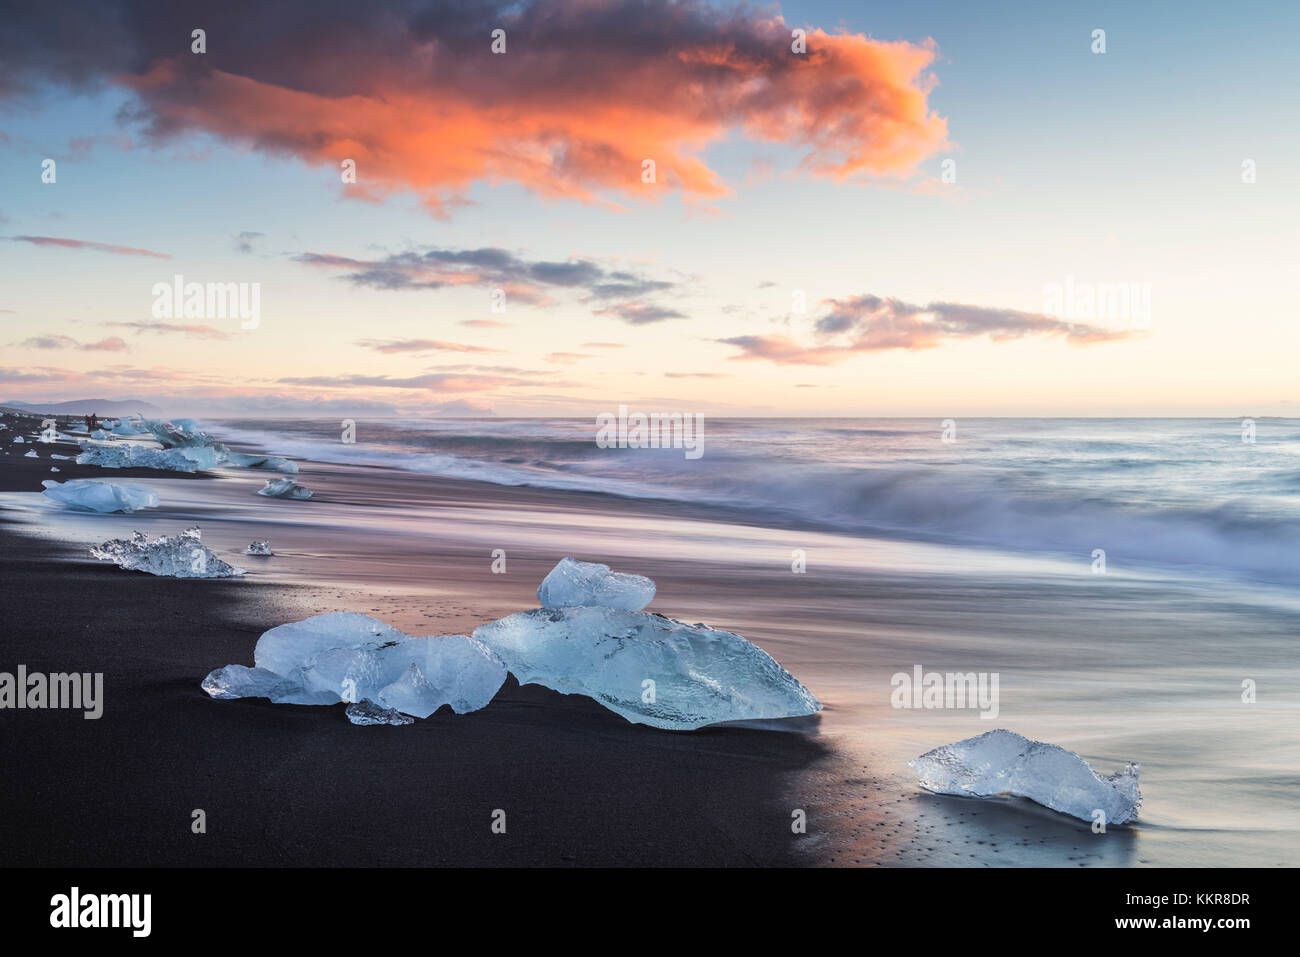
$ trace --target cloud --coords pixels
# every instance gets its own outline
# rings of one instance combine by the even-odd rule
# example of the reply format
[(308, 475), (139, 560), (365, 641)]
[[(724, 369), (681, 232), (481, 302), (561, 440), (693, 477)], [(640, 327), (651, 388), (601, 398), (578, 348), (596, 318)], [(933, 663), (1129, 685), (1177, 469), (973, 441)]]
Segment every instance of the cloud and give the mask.
[(356, 341), (356, 345), (372, 349), (381, 353), (390, 354), (410, 352), (448, 351), (479, 354), (507, 354), (507, 350), (503, 350), (444, 341), (424, 339), (395, 339), (385, 340), (363, 339)]
[(595, 358), (589, 354), (569, 352), (553, 352), (544, 357), (544, 361), (559, 364), (573, 364), (584, 359)]
[(490, 404), (482, 400), (476, 399), (458, 399), (440, 405), (433, 410), (434, 414), (441, 416), (483, 417), (496, 416), (495, 412)]
[(644, 303), (622, 302), (600, 309), (594, 310), (595, 314), (613, 316), (633, 325), (639, 325), (652, 323), (669, 319), (686, 318), (686, 314), (673, 309)]
[(414, 389), (456, 393), (486, 391), (507, 386), (533, 386), (537, 384), (526, 379), (512, 377), (469, 374), (432, 374), (401, 378), (382, 376), (352, 374), (331, 376), (285, 377), (276, 381), (285, 384), (337, 388), (377, 388)]
[[(154, 142), (197, 131), (249, 148), (337, 171), (344, 158), (356, 160), (357, 183), (343, 188), (357, 198), (378, 199), (397, 191), (412, 191), (438, 216), (463, 203), (471, 184), (514, 182), (542, 196), (606, 203), (615, 198), (657, 198), (667, 190), (704, 202), (729, 193), (731, 187), (702, 158), (707, 147), (737, 134), (754, 143), (791, 145), (803, 152), (800, 168), (809, 175), (835, 178), (906, 177), (947, 144), (947, 122), (928, 108), (936, 51), (933, 42), (884, 42), (861, 35), (808, 29), (806, 53), (791, 51), (791, 25), (770, 9), (720, 6), (700, 0), (466, 0), (433, 5), (421, 0), (292, 0), (267, 6), (215, 5), (194, 0), (144, 4), (127, 0), (67, 0), (56, 19), (33, 9), (9, 12), (0, 44), (0, 93), (25, 94), (51, 81), (78, 90), (114, 83), (135, 94), (128, 111)], [(215, 51), (191, 56), (188, 37), (201, 22)], [(488, 47), (494, 28), (506, 30), (507, 53), (495, 56)], [(656, 183), (642, 183), (642, 160), (656, 161)]]
[(104, 252), (118, 255), (139, 256), (163, 259), (172, 259), (170, 255), (145, 249), (67, 238), (22, 235), (11, 237), (11, 241), (28, 243), (43, 247), (55, 247)]
[(471, 320), (461, 320), (457, 324), (471, 328), (481, 328), (485, 329), (496, 328), (512, 328), (510, 323), (491, 320), (477, 319)]
[(137, 334), (147, 332), (161, 334), (181, 334), (191, 338), (214, 340), (228, 340), (233, 338), (233, 334), (208, 325), (182, 324), (163, 322), (135, 321), (114, 321), (101, 324), (107, 327), (129, 328), (136, 330)]
[(115, 352), (128, 350), (127, 344), (119, 337), (109, 337), (93, 343), (82, 343), (72, 337), (64, 335), (45, 335), (26, 339), (17, 345), (21, 347), (36, 349), (74, 349), (84, 351), (108, 351)]
[(247, 254), (252, 252), (254, 241), (264, 237), (264, 233), (253, 231), (241, 231), (235, 238), (235, 247), (237, 251)]
[(663, 376), (669, 378), (707, 378), (711, 379), (731, 377), (729, 373), (705, 373), (697, 372), (693, 373), (677, 372), (664, 372)]
[(945, 302), (916, 305), (892, 298), (863, 295), (841, 300), (829, 299), (830, 310), (814, 322), (815, 344), (807, 346), (786, 335), (748, 335), (715, 340), (741, 350), (733, 359), (762, 359), (778, 364), (833, 365), (855, 354), (895, 349), (918, 350), (938, 347), (946, 342), (986, 337), (997, 343), (1034, 335), (1061, 337), (1072, 344), (1083, 345), (1132, 338), (1134, 332), (1063, 320), (1046, 314)]
[[(506, 300), (538, 305), (550, 305), (553, 291), (567, 291), (579, 296), (586, 303), (598, 303), (615, 298), (623, 300), (594, 312), (616, 316), (634, 324), (684, 317), (682, 313), (631, 298), (679, 289), (680, 283), (646, 278), (621, 268), (612, 268), (588, 259), (553, 260), (529, 260), (499, 248), (454, 249), (426, 247), (364, 260), (328, 253), (305, 252), (292, 257), (294, 261), (316, 267), (341, 271), (341, 278), (359, 287), (388, 291), (437, 290), (458, 287), (486, 287), (503, 291)], [(502, 325), (491, 320), (470, 320), (465, 323)]]
[(617, 349), (626, 348), (628, 344), (622, 343), (594, 341), (583, 343), (583, 348)]

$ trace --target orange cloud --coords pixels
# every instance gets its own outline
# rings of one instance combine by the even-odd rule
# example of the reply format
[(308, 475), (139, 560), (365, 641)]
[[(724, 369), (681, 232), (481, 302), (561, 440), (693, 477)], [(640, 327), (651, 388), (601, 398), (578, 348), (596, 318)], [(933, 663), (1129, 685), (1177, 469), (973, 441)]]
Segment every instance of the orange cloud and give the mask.
[[(635, 0), (536, 0), (521, 7), (499, 3), (451, 10), (436, 23), (399, 3), (387, 16), (304, 30), (290, 17), (243, 27), (240, 48), (211, 59), (176, 53), (175, 46), (144, 37), (115, 78), (137, 93), (154, 137), (193, 130), (335, 170), (348, 158), (356, 163), (356, 183), (343, 187), (349, 195), (376, 201), (395, 191), (413, 191), (435, 215), (445, 216), (475, 183), (515, 182), (540, 195), (594, 202), (660, 197), (665, 188), (705, 202), (730, 193), (730, 186), (700, 157), (707, 146), (738, 130), (752, 140), (805, 149), (801, 167), (811, 175), (835, 178), (910, 177), (924, 159), (947, 147), (947, 121), (929, 110), (934, 43), (883, 42), (860, 35), (807, 31), (806, 52), (792, 53), (790, 24), (745, 8), (727, 11), (699, 2), (658, 3)], [(495, 25), (507, 30), (508, 52), (493, 56), (487, 36)], [(655, 163), (655, 182), (642, 182), (643, 161)], [(127, 73), (126, 63), (148, 65)]]

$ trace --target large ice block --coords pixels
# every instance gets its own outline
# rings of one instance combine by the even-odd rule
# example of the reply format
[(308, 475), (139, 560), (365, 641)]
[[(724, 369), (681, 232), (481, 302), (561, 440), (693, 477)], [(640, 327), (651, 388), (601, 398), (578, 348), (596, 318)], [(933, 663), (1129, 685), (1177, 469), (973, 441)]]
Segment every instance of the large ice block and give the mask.
[(81, 511), (104, 513), (119, 512), (128, 513), (159, 506), (159, 498), (156, 492), (145, 486), (116, 484), (93, 480), (76, 479), (62, 482), (47, 479), (42, 482), (44, 489), (42, 494), (70, 509)]
[(521, 683), (536, 683), (566, 694), (585, 694), (632, 722), (668, 729), (691, 729), (721, 722), (789, 717), (813, 714), (822, 709), (814, 695), (762, 649), (740, 636), (701, 624), (691, 625), (655, 614), (599, 607), (577, 606), (524, 611), (478, 627), (473, 635), (494, 651)]
[(476, 639), (463, 635), (413, 637), (367, 615), (355, 613), (329, 613), (270, 629), (259, 638), (254, 653), (255, 669), (234, 665), (211, 672), (202, 687), (215, 697), (261, 696), (283, 703), (318, 704), (371, 702), (375, 706), (425, 718), (447, 703), (457, 714), (477, 710), (489, 703), (506, 679), (506, 668), (500, 659)]

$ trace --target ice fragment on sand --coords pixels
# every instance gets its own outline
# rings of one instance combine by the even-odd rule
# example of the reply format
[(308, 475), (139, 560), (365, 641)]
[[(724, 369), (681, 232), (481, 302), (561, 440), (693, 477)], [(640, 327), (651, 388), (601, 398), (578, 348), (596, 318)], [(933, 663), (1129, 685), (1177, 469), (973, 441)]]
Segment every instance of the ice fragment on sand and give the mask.
[(567, 557), (559, 562), (543, 580), (536, 591), (543, 607), (595, 606), (633, 611), (641, 610), (654, 599), (656, 584), (648, 578), (638, 575), (612, 572), (608, 565), (584, 562)]
[(383, 708), (368, 700), (365, 700), (347, 705), (346, 714), (352, 724), (365, 726), (374, 725), (395, 725), (399, 726), (413, 724), (415, 719), (406, 715), (392, 708)]
[(24, 457), (34, 457), (38, 458), (39, 457), (38, 453), (34, 450), (29, 450)]
[(721, 722), (812, 715), (822, 708), (810, 691), (758, 646), (733, 633), (685, 623), (650, 613), (595, 607), (566, 607), (528, 610), (479, 627), (473, 635), (498, 654), (521, 683), (536, 683), (566, 694), (585, 694), (632, 722), (668, 729), (691, 729)]
[[(476, 639), (463, 635), (412, 637), (370, 616), (353, 613), (330, 613), (272, 628), (259, 638), (254, 655), (256, 668), (243, 671), (280, 675), (285, 683), (278, 686), (263, 677), (263, 685), (250, 684), (251, 694), (286, 703), (316, 704), (372, 702), (375, 707), (391, 708), (423, 719), (447, 703), (458, 713), (476, 710), (490, 702), (505, 680), (506, 670), (502, 661)], [(225, 690), (233, 685), (228, 676), (241, 666), (230, 666), (213, 672), (203, 684)], [(225, 697), (246, 695), (220, 694)]]
[(313, 494), (310, 489), (295, 484), (291, 478), (269, 480), (264, 488), (258, 490), (257, 494), (269, 497), (287, 498), (302, 500), (311, 498)]
[(63, 483), (53, 480), (43, 480), (44, 495), (68, 508), (75, 510), (104, 513), (115, 512), (130, 512), (159, 506), (158, 494), (144, 486), (122, 485), (92, 480), (69, 480)]
[(82, 451), (76, 458), (77, 464), (97, 466), (107, 468), (149, 468), (190, 473), (203, 469), (213, 469), (220, 463), (220, 457), (212, 447), (188, 447), (169, 449), (155, 449), (128, 443), (113, 445), (97, 445), (81, 442)]
[(233, 664), (213, 671), (202, 682), (201, 687), (213, 698), (225, 699), (247, 697), (270, 697), (284, 689), (289, 683), (281, 676), (265, 669), (257, 668), (248, 668), (242, 665)]
[(1051, 744), (1031, 740), (1013, 732), (1000, 729), (931, 750), (908, 763), (918, 772), (922, 788), (939, 793), (984, 797), (1004, 793), (1021, 796), (1058, 811), (1091, 822), (1097, 809), (1104, 811), (1106, 823), (1119, 824), (1134, 820), (1141, 802), (1138, 778), (1140, 764), (1129, 763), (1124, 770), (1108, 776), (1098, 775), (1080, 755)]
[(268, 541), (254, 541), (246, 548), (246, 554), (252, 556), (272, 556), (273, 554)]
[(219, 578), (236, 577), (245, 574), (245, 570), (226, 563), (200, 543), (201, 530), (194, 526), (173, 537), (163, 536), (152, 538), (137, 530), (129, 540), (115, 539), (90, 548), (91, 556), (101, 560), (112, 561), (126, 570), (142, 571), (154, 575), (181, 578)]

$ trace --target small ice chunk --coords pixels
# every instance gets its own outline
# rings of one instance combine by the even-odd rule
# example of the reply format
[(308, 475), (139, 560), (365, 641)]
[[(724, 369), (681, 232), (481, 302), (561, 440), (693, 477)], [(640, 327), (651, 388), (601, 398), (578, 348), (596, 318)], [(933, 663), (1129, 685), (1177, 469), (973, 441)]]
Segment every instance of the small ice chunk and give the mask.
[(229, 699), (248, 697), (270, 697), (281, 692), (288, 683), (282, 676), (262, 668), (249, 668), (243, 665), (233, 664), (211, 671), (200, 685), (212, 698)]
[(16, 435), (12, 441), (15, 444), (24, 444), (24, 438), (20, 435)]
[(313, 493), (310, 489), (295, 484), (292, 478), (269, 480), (264, 488), (258, 490), (257, 494), (269, 497), (287, 498), (299, 500), (311, 499)]
[(917, 771), (922, 788), (938, 793), (983, 797), (1006, 793), (1024, 797), (1057, 811), (1091, 822), (1100, 809), (1107, 824), (1123, 824), (1136, 818), (1141, 801), (1138, 779), (1140, 764), (1128, 763), (1124, 770), (1108, 776), (1098, 775), (1081, 756), (1058, 746), (1031, 740), (1008, 730), (998, 729), (926, 752), (908, 764)]
[(106, 440), (111, 439), (111, 432), (101, 428), (90, 433), (91, 438), (99, 440)]
[[(503, 662), (480, 642), (466, 635), (412, 637), (370, 616), (353, 613), (330, 613), (272, 628), (259, 638), (254, 654), (255, 671), (283, 676), (285, 685), (266, 684), (264, 696), (283, 703), (318, 704), (370, 702), (377, 707), (392, 708), (424, 719), (446, 703), (459, 713), (476, 710), (488, 704), (504, 682), (507, 673)], [(239, 666), (212, 672), (214, 687), (225, 687), (229, 677), (214, 678)]]
[(740, 636), (701, 624), (691, 625), (651, 613), (579, 606), (528, 610), (479, 627), (473, 635), (496, 653), (521, 683), (536, 683), (565, 694), (585, 694), (632, 722), (667, 729), (692, 729), (720, 722), (791, 717), (817, 713), (822, 707), (812, 693), (762, 649)]
[(243, 453), (227, 451), (228, 463), (235, 466), (255, 469), (272, 470), (290, 474), (297, 474), (299, 470), (296, 463), (278, 456)]
[(654, 598), (656, 587), (653, 581), (640, 575), (612, 572), (608, 565), (584, 562), (566, 556), (545, 577), (536, 592), (543, 607), (595, 606), (633, 611), (644, 609)]
[(159, 506), (159, 497), (151, 488), (134, 485), (121, 485), (99, 481), (80, 479), (60, 483), (54, 480), (43, 480), (44, 495), (72, 510), (103, 513), (118, 512), (128, 513)]
[(38, 458), (39, 456), (37, 452), (34, 449), (27, 452), (24, 457), (29, 457)]
[(345, 711), (350, 722), (355, 725), (365, 726), (380, 725), (390, 725), (401, 726), (413, 724), (415, 719), (404, 714), (394, 708), (383, 708), (368, 699), (358, 702), (349, 704)]
[(91, 555), (100, 560), (112, 561), (126, 570), (140, 571), (159, 576), (182, 578), (218, 578), (237, 577), (245, 574), (245, 569), (229, 565), (201, 543), (201, 530), (192, 526), (173, 538), (163, 536), (151, 538), (136, 530), (130, 540), (114, 539), (90, 548)]
[(254, 541), (246, 548), (246, 554), (252, 556), (271, 556), (275, 553), (272, 552), (268, 541)]
[(50, 470), (51, 473), (59, 473), (60, 471), (61, 470), (56, 467), (51, 467)]
[(49, 457), (56, 460), (70, 460), (73, 458), (70, 456), (55, 453), (51, 453)]
[(122, 418), (112, 430), (113, 434), (121, 436), (130, 436), (142, 434), (142, 430), (128, 418)]

